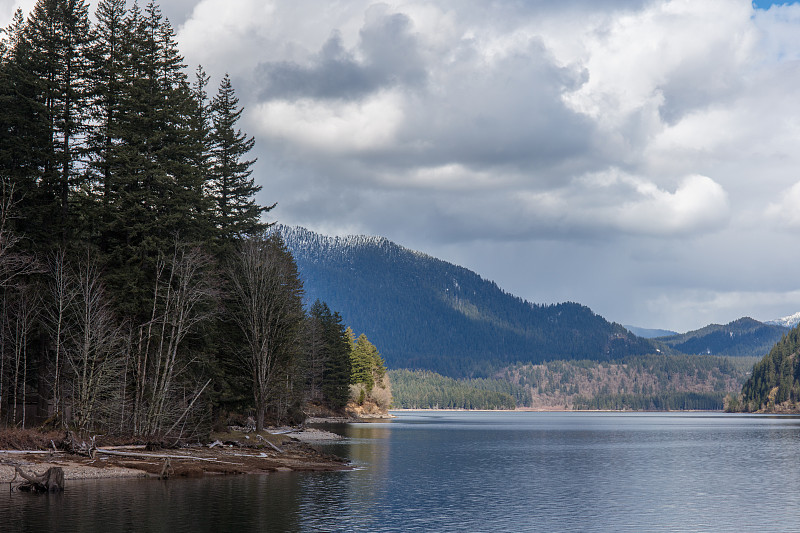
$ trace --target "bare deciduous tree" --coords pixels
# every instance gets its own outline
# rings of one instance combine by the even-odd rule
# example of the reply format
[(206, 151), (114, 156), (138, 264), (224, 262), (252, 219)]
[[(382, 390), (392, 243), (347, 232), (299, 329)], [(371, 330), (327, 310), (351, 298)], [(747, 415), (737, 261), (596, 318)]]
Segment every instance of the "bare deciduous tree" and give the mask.
[(111, 405), (117, 404), (117, 395), (128, 348), (125, 326), (117, 320), (103, 286), (95, 263), (88, 256), (76, 274), (72, 275), (66, 290), (74, 295), (69, 302), (71, 322), (64, 337), (65, 352), (70, 371), (72, 414), (78, 430), (83, 433), (96, 426), (99, 413), (107, 414)]
[(228, 270), (232, 291), (234, 307), (231, 311), (232, 316), (246, 338), (248, 349), (242, 356), (250, 372), (256, 411), (256, 428), (259, 432), (263, 429), (266, 412), (271, 402), (280, 401), (279, 391), (287, 389), (284, 382), (298, 354), (298, 335), (304, 314), (301, 301), (303, 290), (293, 258), (278, 235), (274, 233), (267, 236), (254, 237), (241, 242)]
[(51, 256), (49, 263), (50, 268), (49, 305), (45, 305), (45, 318), (44, 323), (53, 345), (53, 367), (51, 387), (53, 413), (64, 423), (62, 399), (62, 368), (64, 361), (65, 338), (67, 327), (68, 310), (71, 306), (75, 296), (75, 283), (71, 282), (70, 277), (67, 272), (66, 255), (65, 250), (59, 250)]
[(172, 256), (159, 260), (154, 288), (151, 320), (139, 327), (139, 341), (134, 363), (134, 369), (136, 382), (134, 404), (134, 432), (148, 437), (161, 435), (163, 431), (181, 413), (174, 413), (172, 408), (181, 402), (171, 402), (181, 374), (192, 362), (192, 355), (182, 353), (181, 348), (186, 336), (199, 324), (213, 315), (214, 310), (212, 304), (218, 293), (213, 282), (211, 269), (212, 261), (200, 249), (176, 242)]
[[(20, 423), (24, 429), (26, 422), (26, 415), (25, 406), (27, 402), (27, 394), (28, 346), (32, 329), (39, 311), (39, 296), (31, 286), (24, 284), (18, 284), (9, 300), (3, 328), (4, 348), (8, 350), (13, 369), (9, 370), (14, 374), (10, 384), (13, 403), (11, 415), (11, 422), (15, 424)], [(7, 295), (11, 291), (5, 291)], [(21, 407), (21, 412), (17, 412)]]

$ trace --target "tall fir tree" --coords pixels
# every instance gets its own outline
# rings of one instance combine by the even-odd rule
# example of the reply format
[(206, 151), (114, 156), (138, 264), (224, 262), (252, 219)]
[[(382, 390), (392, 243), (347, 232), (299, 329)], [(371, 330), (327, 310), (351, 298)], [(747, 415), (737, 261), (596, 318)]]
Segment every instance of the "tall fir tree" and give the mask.
[(201, 157), (202, 145), (193, 135), (192, 119), (198, 111), (170, 25), (162, 16), (158, 6), (150, 2), (143, 13), (134, 3), (125, 20), (127, 37), (124, 43), (121, 90), (118, 95), (119, 112), (115, 122), (116, 141), (111, 144), (108, 161), (113, 176), (111, 190), (113, 200), (107, 234), (109, 258), (114, 278), (112, 285), (119, 291), (129, 295), (128, 304), (139, 305), (139, 310), (147, 308), (148, 290), (156, 259), (178, 240), (186, 242), (196, 242), (210, 239), (210, 223), (201, 170), (193, 164)]
[(215, 204), (215, 216), (217, 228), (223, 241), (240, 238), (258, 233), (266, 226), (260, 220), (261, 214), (270, 210), (275, 206), (263, 207), (256, 204), (255, 195), (261, 190), (252, 177), (252, 166), (256, 160), (247, 160), (246, 156), (254, 146), (254, 138), (249, 137), (236, 127), (243, 111), (236, 96), (229, 77), (227, 73), (222, 80), (217, 94), (211, 102), (211, 116), (213, 127), (211, 134), (212, 147), (211, 188)]
[(95, 11), (97, 23), (93, 29), (94, 38), (91, 50), (92, 70), (92, 112), (91, 116), (94, 126), (89, 136), (90, 162), (93, 179), (93, 186), (90, 190), (90, 195), (93, 205), (87, 205), (86, 210), (93, 209), (96, 214), (90, 234), (97, 240), (101, 250), (108, 251), (108, 226), (111, 224), (114, 186), (113, 152), (120, 139), (118, 122), (121, 112), (120, 94), (122, 87), (125, 64), (124, 57), (126, 42), (130, 37), (126, 23), (126, 0), (102, 0)]
[(46, 145), (42, 154), (40, 186), (50, 204), (41, 206), (47, 217), (43, 220), (47, 230), (61, 234), (61, 244), (65, 244), (69, 234), (78, 230), (77, 216), (72, 216), (70, 209), (72, 192), (81, 190), (86, 174), (85, 162), (88, 122), (90, 70), (88, 50), (92, 41), (88, 14), (88, 3), (84, 0), (39, 0), (33, 9), (25, 28), (24, 37), (28, 43), (28, 68), (36, 82), (36, 95), (47, 131)]

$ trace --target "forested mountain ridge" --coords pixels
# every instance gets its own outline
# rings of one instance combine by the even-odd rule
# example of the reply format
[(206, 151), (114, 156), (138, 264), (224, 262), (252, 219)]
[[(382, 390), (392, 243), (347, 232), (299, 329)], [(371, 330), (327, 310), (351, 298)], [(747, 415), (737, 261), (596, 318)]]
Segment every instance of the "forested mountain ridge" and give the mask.
[(364, 332), (380, 347), (389, 368), (408, 368), (432, 370), (453, 377), (477, 377), (489, 375), (493, 369), (516, 362), (533, 363), (561, 359), (609, 360), (636, 354), (655, 353), (657, 349), (652, 342), (637, 337), (618, 324), (611, 323), (577, 302), (539, 306), (505, 292), (494, 283), (465, 268), (402, 247), (384, 238), (374, 237), (326, 237), (302, 228), (276, 226), (295, 259), (301, 276), (305, 281), (306, 301), (323, 300), (341, 312), (343, 319), (355, 329)]
[(800, 412), (800, 326), (797, 326), (786, 334), (769, 352), (763, 359), (755, 364), (751, 375), (742, 387), (742, 395), (738, 398), (734, 398), (728, 408), (732, 411), (740, 411), (751, 412), (759, 411), (772, 412)]
[(724, 325), (712, 324), (700, 329), (680, 334), (655, 339), (681, 352), (689, 354), (725, 355), (732, 356), (754, 356), (761, 357), (769, 351), (789, 329), (783, 326), (766, 324), (748, 317), (744, 317)]

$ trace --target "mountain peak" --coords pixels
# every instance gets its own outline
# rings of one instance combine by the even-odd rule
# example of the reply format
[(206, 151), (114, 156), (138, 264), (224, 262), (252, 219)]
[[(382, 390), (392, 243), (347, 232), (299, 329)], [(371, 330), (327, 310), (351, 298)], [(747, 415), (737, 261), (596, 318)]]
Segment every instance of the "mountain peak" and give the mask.
[(792, 328), (800, 324), (800, 311), (791, 315), (786, 316), (773, 320), (764, 323), (771, 325), (775, 325)]

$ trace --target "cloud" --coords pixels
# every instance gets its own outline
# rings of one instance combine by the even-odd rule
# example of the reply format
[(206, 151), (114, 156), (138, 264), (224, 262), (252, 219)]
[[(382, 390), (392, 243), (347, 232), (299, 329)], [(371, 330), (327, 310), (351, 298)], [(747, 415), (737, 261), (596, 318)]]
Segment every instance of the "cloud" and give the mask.
[[(565, 0), (560, 2), (499, 0), (354, 0), (346, 2), (251, 0), (176, 0), (163, 9), (179, 28), (178, 39), (188, 65), (202, 64), (216, 81), (228, 71), (245, 110), (241, 127), (256, 138), (254, 178), (264, 187), (258, 200), (279, 205), (271, 214), (281, 221), (324, 231), (381, 234), (434, 255), (451, 254), (524, 297), (554, 301), (566, 298), (588, 303), (610, 318), (653, 327), (681, 327), (695, 316), (699, 328), (711, 315), (747, 314), (766, 319), (800, 310), (800, 298), (791, 266), (800, 261), (800, 250), (785, 246), (786, 233), (799, 230), (800, 106), (795, 95), (800, 82), (800, 5), (754, 9), (749, 0)], [(766, 300), (785, 291), (780, 310)], [(0, 14), (11, 13), (9, 0), (0, 0)], [(753, 299), (702, 295), (753, 294)]]
[(374, 150), (391, 146), (402, 119), (398, 94), (386, 91), (372, 96), (368, 99), (351, 102), (324, 103), (310, 98), (286, 100), (271, 100), (258, 105), (254, 111), (254, 120), (257, 125), (257, 132), (267, 137), (266, 141), (272, 138), (280, 142), (294, 145), (296, 149), (306, 152), (316, 152), (318, 157), (322, 154), (350, 154)]
[(780, 195), (780, 199), (768, 205), (765, 211), (766, 218), (778, 227), (785, 230), (796, 230), (800, 229), (800, 181)]
[[(608, 239), (613, 236), (641, 236), (665, 238), (695, 236), (723, 229), (729, 221), (730, 209), (727, 194), (719, 184), (705, 176), (694, 175), (683, 178), (673, 191), (662, 189), (651, 181), (614, 170), (585, 176), (560, 189), (538, 191), (520, 190), (511, 200), (505, 195), (485, 195), (480, 202), (489, 208), (473, 213), (473, 220), (464, 234), (486, 238), (492, 235), (504, 235), (513, 239), (550, 238)], [(445, 209), (453, 219), (462, 220), (466, 218), (466, 211), (478, 208), (478, 202), (464, 204), (454, 203)]]
[(340, 31), (335, 30), (316, 55), (308, 59), (305, 65), (292, 61), (280, 61), (263, 63), (258, 66), (257, 74), (263, 85), (261, 96), (266, 99), (287, 99), (307, 98), (330, 99), (355, 99), (369, 95), (374, 92), (396, 86), (425, 84), (426, 73), (419, 50), (419, 44), (413, 32), (413, 24), (409, 17), (400, 13), (390, 13), (385, 5), (375, 5), (367, 10), (365, 23), (359, 33), (359, 43), (353, 51), (345, 49)]

